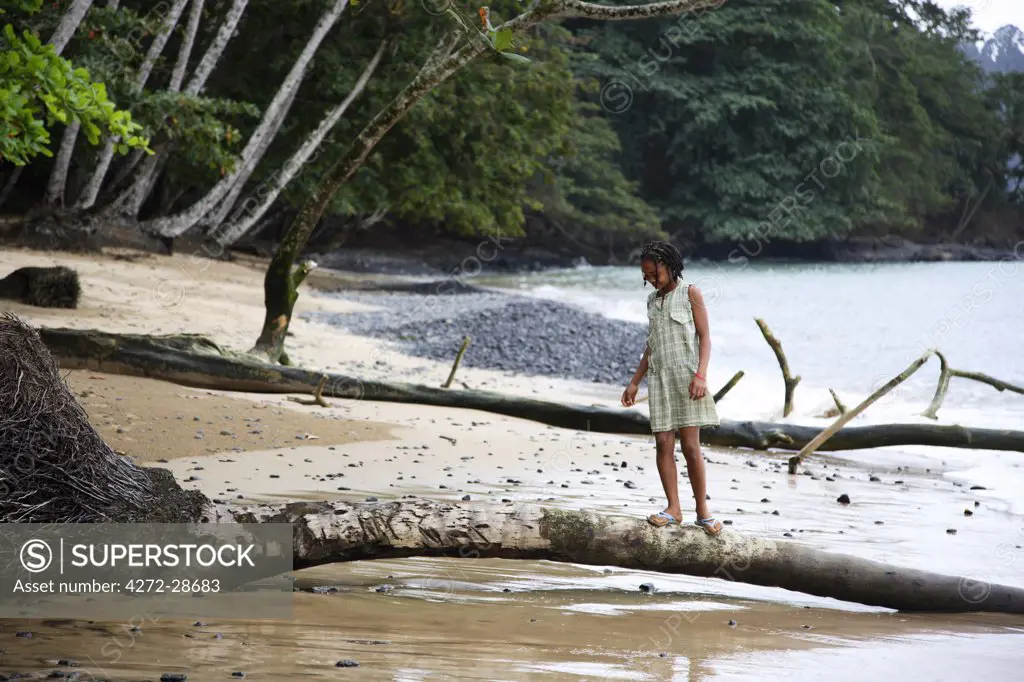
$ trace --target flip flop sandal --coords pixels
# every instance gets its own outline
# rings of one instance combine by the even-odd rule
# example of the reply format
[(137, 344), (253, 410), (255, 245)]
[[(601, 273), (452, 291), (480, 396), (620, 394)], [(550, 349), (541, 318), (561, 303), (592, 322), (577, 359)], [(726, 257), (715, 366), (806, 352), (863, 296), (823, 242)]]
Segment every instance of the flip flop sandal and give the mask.
[(661, 511), (648, 517), (648, 522), (652, 525), (658, 527), (662, 527), (673, 524), (680, 524), (680, 521), (676, 519), (665, 511)]
[(722, 524), (713, 517), (709, 517), (704, 519), (698, 519), (695, 524), (703, 529), (708, 534), (712, 536), (716, 536), (722, 531)]

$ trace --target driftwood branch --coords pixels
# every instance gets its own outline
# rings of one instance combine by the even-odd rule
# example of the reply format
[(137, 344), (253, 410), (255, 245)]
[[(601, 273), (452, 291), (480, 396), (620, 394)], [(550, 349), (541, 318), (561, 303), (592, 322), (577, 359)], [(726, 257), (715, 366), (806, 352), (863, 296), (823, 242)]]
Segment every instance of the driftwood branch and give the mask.
[(847, 407), (843, 404), (834, 390), (830, 388), (829, 390), (834, 402), (834, 407), (830, 407), (817, 416), (824, 418), (830, 418), (842, 415), (847, 411)]
[(787, 359), (782, 348), (781, 344), (771, 331), (763, 319), (754, 318), (766, 341), (773, 351), (778, 361), (784, 380), (785, 389), (783, 413), (783, 417), (787, 417), (792, 413), (793, 407), (793, 397), (795, 389), (801, 378), (800, 376), (792, 376), (790, 370)]
[[(1024, 613), (1024, 588), (983, 584), (963, 578), (910, 569), (817, 549), (800, 543), (780, 541), (725, 530), (714, 539), (695, 527), (653, 528), (642, 518), (600, 514), (585, 510), (562, 510), (535, 505), (441, 502), (420, 499), (382, 503), (304, 502), (244, 506), (209, 505), (204, 522), (263, 523), (293, 523), (293, 563), (296, 570), (337, 562), (427, 556), (545, 560), (719, 578), (905, 611), (948, 612), (978, 611)], [(439, 580), (455, 578), (441, 574)]]
[(713, 402), (718, 403), (744, 376), (745, 372), (741, 370), (736, 372), (733, 376), (713, 397)]
[(962, 371), (950, 367), (946, 358), (940, 351), (935, 351), (940, 361), (940, 374), (935, 393), (929, 406), (921, 415), (933, 419), (937, 419), (937, 413), (943, 402), (948, 389), (951, 378), (955, 377), (967, 379), (984, 383), (1001, 392), (1008, 390), (1015, 393), (1024, 394), (1024, 387), (1017, 386), (1003, 381), (982, 373)]
[(846, 407), (839, 398), (834, 390), (830, 388), (829, 391), (834, 401), (837, 410), (839, 415), (845, 414), (847, 411)]
[(466, 335), (464, 338), (460, 348), (457, 354), (447, 380), (443, 383), (443, 388), (449, 389), (455, 377), (457, 369), (466, 350), (470, 342), (470, 336)]
[(790, 474), (795, 474), (798, 466), (801, 461), (812, 453), (840, 430), (847, 423), (861, 413), (868, 407), (916, 372), (937, 351), (929, 350), (916, 360), (898, 375), (874, 392), (851, 411), (846, 412), (832, 424), (801, 449), (799, 453), (789, 459), (788, 468)]
[[(92, 330), (40, 329), (40, 336), (65, 369), (84, 368), (108, 373), (149, 377), (197, 388), (258, 393), (307, 393), (317, 386), (324, 373), (267, 363), (252, 355), (232, 354), (201, 335), (152, 336), (108, 333)], [(556, 427), (605, 433), (650, 435), (650, 419), (636, 410), (557, 403), (476, 390), (455, 390), (397, 382), (372, 381), (329, 373), (323, 395), (344, 399), (361, 399), (473, 409), (539, 422)], [(842, 429), (816, 449), (831, 451), (905, 445), (922, 445), (1024, 452), (1024, 431), (917, 424), (890, 424)], [(701, 442), (707, 445), (765, 450), (774, 449), (797, 451), (819, 435), (820, 428), (765, 422), (722, 420), (718, 428), (701, 429)]]
[(323, 397), (323, 391), (329, 377), (325, 374), (322, 377), (313, 394), (314, 395), (313, 399), (306, 399), (289, 396), (288, 400), (304, 405), (317, 405), (323, 407), (328, 407), (331, 405), (325, 401)]

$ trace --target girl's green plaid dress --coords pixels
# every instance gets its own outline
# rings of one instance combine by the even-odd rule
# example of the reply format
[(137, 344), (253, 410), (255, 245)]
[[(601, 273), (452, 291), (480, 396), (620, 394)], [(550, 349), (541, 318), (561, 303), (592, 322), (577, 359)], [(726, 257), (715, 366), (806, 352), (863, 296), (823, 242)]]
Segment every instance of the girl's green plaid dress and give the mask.
[(699, 344), (688, 293), (689, 285), (680, 283), (662, 299), (654, 291), (648, 296), (647, 303), (649, 326), (647, 345), (650, 350), (647, 378), (648, 382), (650, 419), (652, 432), (672, 431), (683, 427), (702, 426), (718, 426), (720, 422), (714, 401), (710, 393), (697, 400), (690, 399), (689, 385), (699, 366)]

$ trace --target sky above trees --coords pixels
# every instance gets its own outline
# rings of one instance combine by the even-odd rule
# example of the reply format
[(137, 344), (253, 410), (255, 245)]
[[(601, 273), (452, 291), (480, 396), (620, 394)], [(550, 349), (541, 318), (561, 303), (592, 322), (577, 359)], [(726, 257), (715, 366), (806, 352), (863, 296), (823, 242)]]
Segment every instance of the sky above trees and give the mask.
[(1012, 24), (1024, 29), (1024, 1), (1020, 0), (935, 0), (937, 4), (946, 9), (950, 9), (957, 6), (963, 6), (971, 9), (975, 26), (986, 34), (990, 34), (999, 28), (1008, 24)]

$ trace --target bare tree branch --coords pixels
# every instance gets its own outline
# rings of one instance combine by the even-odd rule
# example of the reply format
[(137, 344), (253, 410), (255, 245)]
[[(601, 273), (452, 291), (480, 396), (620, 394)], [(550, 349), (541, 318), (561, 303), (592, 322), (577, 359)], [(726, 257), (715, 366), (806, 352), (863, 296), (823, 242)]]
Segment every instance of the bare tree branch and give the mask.
[(951, 378), (956, 377), (968, 379), (989, 385), (1001, 392), (1007, 390), (1024, 395), (1024, 387), (1017, 386), (1003, 381), (982, 373), (970, 372), (955, 369), (950, 367), (945, 356), (941, 352), (935, 351), (940, 361), (940, 376), (931, 402), (922, 415), (928, 418), (937, 419), (937, 412), (944, 400)]
[(676, 0), (634, 5), (603, 5), (577, 0), (556, 0), (553, 4), (556, 9), (546, 18), (585, 18), (603, 21), (635, 20), (665, 16), (721, 7), (728, 0)]

